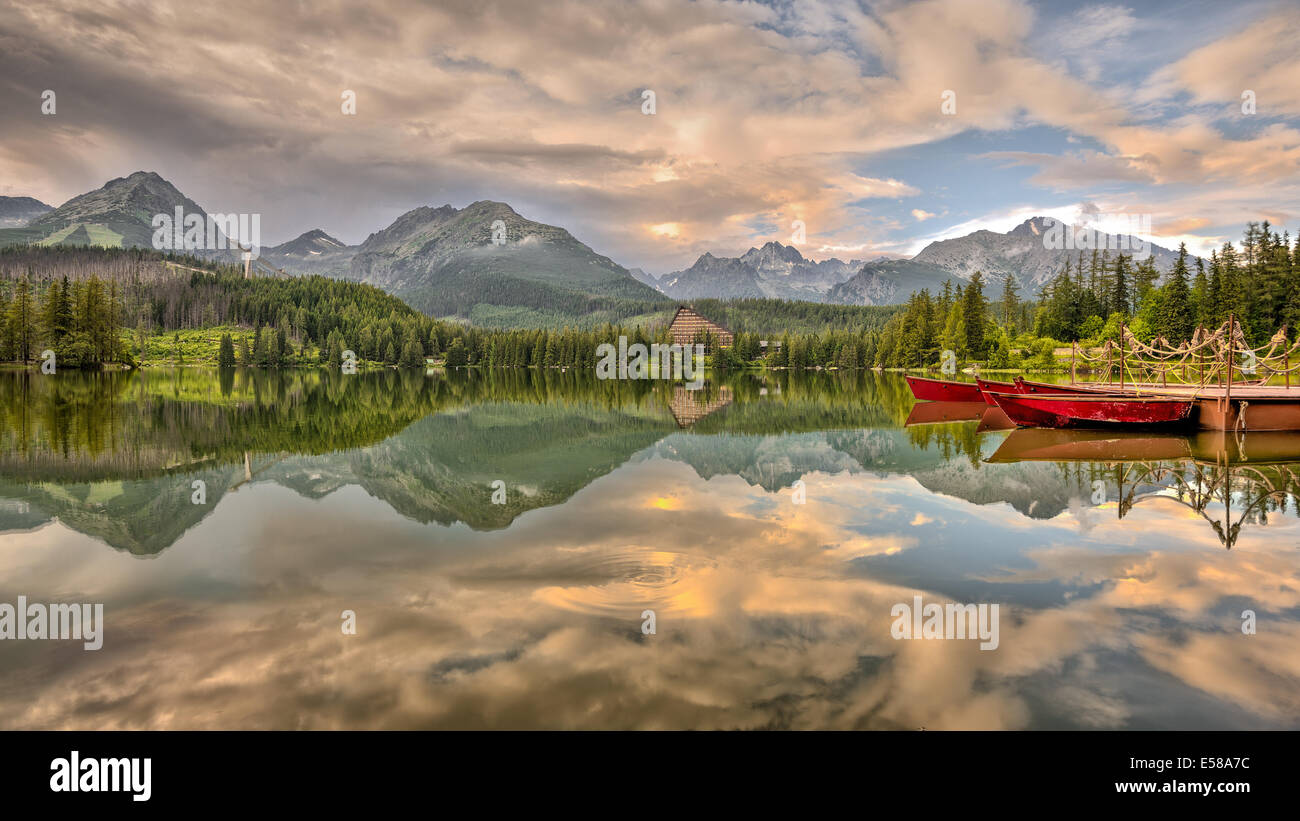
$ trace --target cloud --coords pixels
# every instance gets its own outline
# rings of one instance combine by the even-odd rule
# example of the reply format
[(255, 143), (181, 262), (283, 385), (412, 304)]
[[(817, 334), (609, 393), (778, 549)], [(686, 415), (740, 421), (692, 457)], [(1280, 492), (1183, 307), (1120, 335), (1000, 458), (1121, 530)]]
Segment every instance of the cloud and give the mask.
[(1284, 6), (1272, 14), (1250, 23), (1242, 29), (1193, 51), (1161, 72), (1160, 79), (1174, 84), (1189, 93), (1195, 102), (1216, 107), (1223, 117), (1241, 118), (1242, 92), (1249, 90), (1255, 93), (1258, 117), (1300, 116), (1300, 55), (1296, 54), (1295, 43), (1300, 37), (1300, 21), (1293, 8)]
[[(1213, 116), (1194, 110), (1160, 120), (1128, 89), (1104, 86), (1105, 72), (1072, 72), (1067, 61), (1037, 56), (1032, 40), (1040, 14), (1029, 2), (934, 0), (860, 8), (856, 3), (777, 4), (645, 0), (618, 4), (618, 14), (594, 13), (589, 3), (457, 2), (434, 6), (403, 0), (356, 9), (338, 5), (311, 9), (236, 0), (219, 9), (161, 2), (150, 15), (105, 12), (100, 0), (61, 0), (36, 6), (0, 0), (0, 176), (9, 192), (57, 202), (142, 167), (157, 170), (211, 210), (261, 212), (268, 236), (286, 238), (317, 226), (354, 243), (415, 205), (505, 200), (531, 218), (563, 225), (599, 251), (630, 264), (661, 270), (688, 264), (699, 252), (785, 239), (792, 220), (806, 221), (812, 254), (838, 248), (894, 248), (921, 223), (890, 223), (900, 212), (945, 213), (940, 193), (901, 174), (864, 175), (862, 163), (896, 149), (933, 149), (960, 134), (1000, 135), (992, 157), (1039, 168), (1013, 199), (1110, 183), (1131, 185), (1147, 199), (1163, 187), (1196, 186), (1176, 196), (1202, 212), (1206, 196), (1271, 185), (1277, 193), (1249, 204), (1220, 205), (1224, 220), (1241, 222), (1251, 208), (1297, 211), (1289, 192), (1300, 174), (1300, 133), (1290, 123), (1263, 120), (1256, 131), (1228, 136)], [(1161, 104), (1176, 111), (1179, 95), (1227, 105), (1248, 79), (1259, 95), (1261, 113), (1297, 111), (1293, 21), (1279, 14), (1208, 44), (1157, 76)], [(1103, 67), (1145, 23), (1126, 8), (1090, 5), (1070, 19), (1072, 54)], [(1057, 154), (1020, 144), (1019, 130), (1038, 124), (1090, 142), (1090, 149)], [(39, 95), (49, 87), (60, 94), (57, 116), (39, 115)], [(956, 91), (957, 115), (940, 114), (940, 94)], [(339, 110), (345, 89), (358, 95), (355, 117)], [(656, 113), (642, 114), (642, 92), (656, 92)], [(644, 229), (664, 223), (679, 226), (672, 235)], [(963, 214), (989, 209), (979, 202), (959, 204)]]
[(1149, 182), (1153, 179), (1148, 172), (1129, 160), (1095, 151), (1069, 152), (1059, 155), (1018, 151), (998, 151), (985, 153), (980, 157), (1003, 161), (1009, 166), (1034, 166), (1040, 170), (1029, 179), (1033, 183), (1047, 189), (1057, 191), (1082, 188), (1092, 189), (1110, 182)]

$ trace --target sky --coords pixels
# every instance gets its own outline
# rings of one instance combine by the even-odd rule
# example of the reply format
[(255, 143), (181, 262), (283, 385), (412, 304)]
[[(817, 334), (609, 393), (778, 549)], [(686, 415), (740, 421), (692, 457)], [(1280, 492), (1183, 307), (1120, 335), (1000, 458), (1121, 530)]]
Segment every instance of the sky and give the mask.
[(47, 0), (37, 3), (0, 0), (0, 196), (31, 196), (53, 205), (138, 170), (156, 171), (210, 212), (260, 214), (265, 246), (317, 228), (355, 244), (412, 208), (498, 199), (533, 220), (558, 225), (619, 263), (659, 274), (689, 266), (703, 252), (730, 256), (770, 240), (796, 245), (807, 257), (853, 259), (914, 254), (930, 242), (984, 229), (1007, 231), (1034, 214), (1106, 226), (1147, 216), (1155, 242), (1201, 254), (1240, 237), (1247, 220), (1267, 220), (1294, 233), (1300, 228), (1300, 18), (1295, 2), (1146, 2), (1128, 5), (990, 0), (735, 2), (672, 0), (556, 0), (552, 2), (468, 0), (300, 3)]

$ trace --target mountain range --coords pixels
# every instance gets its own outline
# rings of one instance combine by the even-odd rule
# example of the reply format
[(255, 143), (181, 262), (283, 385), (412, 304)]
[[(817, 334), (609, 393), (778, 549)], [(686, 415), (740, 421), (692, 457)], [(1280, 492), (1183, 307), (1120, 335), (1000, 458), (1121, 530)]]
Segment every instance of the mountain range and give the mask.
[[(909, 260), (877, 260), (867, 263), (853, 278), (828, 291), (826, 301), (844, 304), (891, 304), (905, 301), (911, 293), (923, 287), (935, 290), (949, 277), (957, 282), (968, 281), (976, 271), (982, 272), (986, 283), (1000, 283), (1008, 276), (1014, 276), (1023, 290), (1036, 295), (1043, 285), (1060, 273), (1066, 262), (1076, 263), (1081, 252), (1087, 260), (1090, 251), (1048, 249), (1045, 239), (1058, 223), (1052, 217), (1032, 217), (1004, 234), (982, 229), (958, 238), (932, 242)], [(1094, 232), (1097, 247), (1131, 249), (1139, 246), (1139, 237)], [(1152, 243), (1147, 243), (1156, 267), (1162, 274), (1171, 270), (1177, 258), (1176, 252)], [(1065, 230), (1076, 232), (1076, 226), (1066, 225)], [(1110, 251), (1112, 257), (1122, 251)]]
[[(461, 316), (483, 325), (514, 326), (593, 324), (668, 313), (671, 299), (635, 278), (628, 270), (588, 247), (562, 228), (528, 220), (504, 203), (480, 200), (460, 210), (451, 206), (414, 208), (357, 246), (349, 246), (318, 229), (261, 251), (263, 262), (292, 274), (318, 274), (372, 284), (403, 299), (417, 309), (439, 316)], [(152, 247), (154, 215), (173, 215), (177, 206), (206, 220), (207, 212), (157, 173), (141, 171), (113, 180), (54, 209), (36, 212), (26, 199), (5, 209), (16, 214), (9, 226), (0, 230), (0, 244), (95, 245), (114, 247)], [(210, 249), (190, 252), (219, 262), (238, 263), (237, 251)]]
[[(1044, 236), (1055, 223), (1051, 218), (1032, 217), (1004, 234), (982, 229), (962, 237), (932, 242), (911, 259), (881, 258), (869, 261), (807, 258), (795, 247), (772, 241), (732, 258), (703, 253), (691, 267), (657, 277), (640, 269), (628, 269), (584, 244), (565, 229), (527, 219), (506, 203), (482, 200), (462, 208), (422, 206), (409, 211), (353, 247), (316, 228), (288, 242), (262, 249), (262, 261), (293, 275), (315, 274), (373, 284), (431, 315), (465, 317), (476, 324), (501, 327), (588, 325), (666, 315), (675, 300), (769, 298), (852, 305), (897, 305), (921, 288), (939, 289), (947, 279), (959, 284), (981, 270), (992, 294), (1007, 275), (1033, 294), (1079, 252), (1045, 248)], [(173, 214), (177, 207), (206, 218), (206, 211), (157, 173), (140, 171), (78, 196), (53, 209), (29, 197), (0, 197), (0, 245), (21, 243), (152, 247), (154, 214)], [(1175, 251), (1150, 245), (1158, 269), (1165, 273), (1174, 265)], [(237, 263), (235, 252), (214, 250), (196, 252), (215, 261)], [(1116, 241), (1111, 235), (1098, 234), (1101, 243)]]
[(261, 251), (261, 258), (274, 267), (298, 274), (316, 274), (344, 278), (357, 249), (338, 240), (319, 229), (313, 229), (290, 241)]
[(739, 258), (714, 257), (711, 253), (702, 254), (690, 268), (670, 273), (652, 283), (664, 293), (676, 299), (687, 300), (702, 298), (773, 298), (822, 302), (831, 288), (853, 277), (863, 264), (859, 259), (848, 263), (835, 258), (818, 262), (804, 257), (797, 248), (772, 241), (759, 248), (751, 248)]
[(54, 209), (50, 206), (30, 197), (14, 197), (0, 196), (0, 228), (19, 228), (24, 227), (33, 219)]
[(30, 220), (22, 230), (32, 236), (28, 239), (43, 245), (99, 245), (111, 247), (152, 247), (153, 232), (152, 221), (156, 214), (172, 215), (177, 207), (183, 208), (185, 214), (199, 214), (205, 217), (207, 212), (154, 172), (137, 172), (125, 177), (111, 180), (99, 189), (77, 196), (60, 206)]
[[(982, 272), (986, 283), (999, 283), (1011, 275), (1022, 289), (1034, 293), (1059, 273), (1066, 261), (1077, 262), (1077, 250), (1049, 250), (1043, 239), (1056, 223), (1051, 217), (1033, 217), (1005, 233), (982, 230), (957, 238), (932, 242), (911, 259), (879, 258), (868, 262), (831, 259), (818, 262), (804, 258), (797, 248), (772, 242), (734, 258), (718, 257), (706, 252), (688, 269), (670, 273), (657, 279), (642, 272), (642, 279), (667, 295), (680, 300), (707, 298), (729, 299), (767, 297), (849, 305), (897, 305), (922, 288), (938, 291), (947, 279), (959, 284), (969, 280), (977, 270)], [(1164, 273), (1171, 269), (1178, 254), (1153, 243), (1150, 247), (1157, 269)], [(1098, 232), (1096, 241), (1103, 246), (1133, 248), (1138, 239), (1127, 235), (1122, 245), (1118, 236)]]
[(623, 304), (641, 301), (650, 309), (669, 300), (637, 280), (626, 269), (577, 240), (565, 229), (528, 220), (504, 203), (480, 200), (460, 210), (448, 205), (437, 208), (420, 207), (401, 215), (390, 227), (370, 235), (356, 250), (345, 277), (377, 286), (400, 297), (418, 309), (436, 315), (471, 316), (479, 304), (542, 310), (568, 315), (617, 310)]

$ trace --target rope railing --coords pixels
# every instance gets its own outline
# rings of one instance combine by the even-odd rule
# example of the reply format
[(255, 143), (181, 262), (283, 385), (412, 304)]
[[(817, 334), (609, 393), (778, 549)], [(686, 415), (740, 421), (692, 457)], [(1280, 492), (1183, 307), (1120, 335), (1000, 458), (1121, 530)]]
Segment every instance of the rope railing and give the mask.
[(1267, 381), (1278, 376), (1285, 376), (1288, 388), (1291, 374), (1300, 372), (1300, 339), (1289, 343), (1285, 325), (1259, 346), (1249, 346), (1240, 323), (1232, 316), (1213, 331), (1198, 326), (1191, 339), (1175, 345), (1160, 335), (1146, 343), (1138, 339), (1126, 325), (1120, 325), (1119, 340), (1107, 339), (1091, 352), (1075, 343), (1072, 348), (1072, 378), (1079, 362), (1104, 371), (1109, 382), (1118, 377), (1121, 384), (1130, 384), (1139, 389), (1144, 385), (1195, 385), (1199, 387), (1242, 381), (1234, 378), (1234, 371), (1249, 380)]

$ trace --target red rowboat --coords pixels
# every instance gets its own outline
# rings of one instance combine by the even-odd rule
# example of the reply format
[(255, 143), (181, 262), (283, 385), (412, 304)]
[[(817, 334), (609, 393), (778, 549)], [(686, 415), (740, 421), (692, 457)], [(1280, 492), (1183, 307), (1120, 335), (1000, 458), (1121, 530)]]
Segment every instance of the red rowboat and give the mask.
[(1158, 398), (1143, 398), (1113, 395), (1056, 395), (1034, 396), (1019, 394), (991, 393), (997, 404), (1017, 425), (1024, 427), (1069, 428), (1105, 427), (1114, 425), (1135, 426), (1170, 426), (1185, 423), (1195, 402), (1191, 399), (1162, 397)]
[(1064, 395), (1092, 394), (1100, 391), (1084, 387), (1051, 384), (1025, 381), (1022, 377), (1017, 377), (1013, 383), (997, 382), (977, 378), (976, 382), (984, 396), (986, 403), (991, 406), (996, 405), (988, 393), (1033, 394)]
[(988, 406), (996, 407), (996, 403), (989, 395), (990, 392), (1010, 393), (1018, 393), (1017, 386), (1013, 383), (999, 382), (981, 379), (977, 377), (975, 382), (983, 395), (984, 400)]
[(1101, 393), (1118, 393), (1120, 392), (1103, 385), (1092, 386), (1088, 385), (1064, 385), (1029, 381), (1018, 376), (1015, 380), (1016, 390), (1012, 392), (1024, 394), (1061, 395), (1085, 395)]
[(932, 401), (967, 402), (983, 402), (984, 398), (978, 386), (974, 383), (939, 380), (905, 375), (906, 380), (916, 399)]
[[(1173, 383), (1167, 384), (1145, 382), (1124, 384), (1099, 382), (1083, 383), (1077, 382), (1071, 385), (1061, 385), (1025, 380), (1021, 377), (1016, 377), (1017, 387), (1023, 383), (1024, 390), (1003, 392), (1037, 393), (1058, 394), (1062, 393), (1087, 394), (1125, 394), (1137, 391), (1177, 394), (1184, 393), (1198, 393), (1208, 389), (1216, 389), (1217, 385), (1200, 386), (1193, 384)], [(1233, 390), (1262, 387), (1265, 380), (1234, 382)]]

